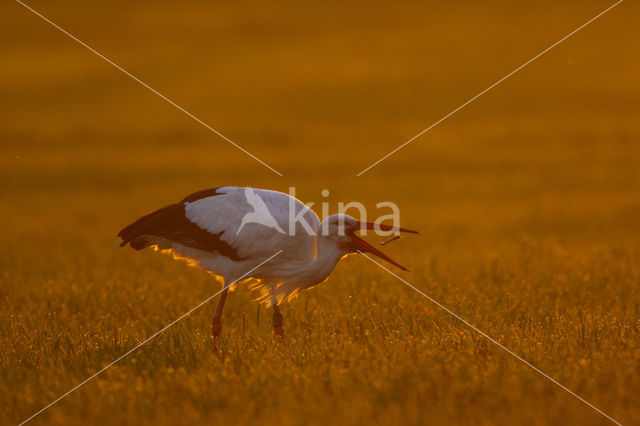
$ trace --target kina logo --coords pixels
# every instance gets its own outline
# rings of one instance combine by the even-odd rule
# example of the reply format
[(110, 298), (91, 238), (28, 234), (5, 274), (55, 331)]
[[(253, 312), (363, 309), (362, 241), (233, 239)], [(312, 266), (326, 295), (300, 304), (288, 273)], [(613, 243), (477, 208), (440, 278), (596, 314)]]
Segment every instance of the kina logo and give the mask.
[(246, 224), (254, 223), (274, 229), (283, 234), (284, 232), (267, 207), (263, 199), (251, 188), (247, 187), (245, 190), (245, 195), (247, 203), (253, 208), (253, 212), (246, 213), (243, 217), (240, 225), (236, 233), (236, 237)]

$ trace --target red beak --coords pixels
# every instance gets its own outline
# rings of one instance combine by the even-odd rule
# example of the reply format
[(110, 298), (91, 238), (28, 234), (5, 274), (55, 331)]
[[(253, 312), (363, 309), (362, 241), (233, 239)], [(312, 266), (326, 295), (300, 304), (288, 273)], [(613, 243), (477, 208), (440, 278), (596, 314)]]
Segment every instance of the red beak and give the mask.
[[(355, 252), (371, 253), (396, 266), (405, 271), (409, 271), (407, 269), (379, 250), (355, 234), (355, 230), (349, 233), (352, 239), (349, 245), (349, 249)], [(360, 222), (361, 229), (377, 230), (399, 232), (418, 233), (417, 231), (381, 224), (376, 224), (368, 222)]]

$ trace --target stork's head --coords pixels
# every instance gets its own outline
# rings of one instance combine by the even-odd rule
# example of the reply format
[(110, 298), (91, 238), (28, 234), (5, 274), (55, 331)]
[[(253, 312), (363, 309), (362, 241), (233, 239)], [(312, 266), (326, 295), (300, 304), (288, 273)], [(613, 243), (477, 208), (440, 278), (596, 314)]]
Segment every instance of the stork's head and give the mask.
[(324, 237), (334, 241), (337, 245), (338, 249), (346, 254), (359, 252), (366, 253), (371, 253), (406, 271), (407, 269), (373, 246), (355, 234), (359, 230), (373, 230), (399, 233), (400, 232), (405, 232), (417, 234), (419, 232), (408, 229), (381, 224), (368, 222), (361, 222), (350, 216), (345, 214), (335, 214), (323, 219), (321, 231)]

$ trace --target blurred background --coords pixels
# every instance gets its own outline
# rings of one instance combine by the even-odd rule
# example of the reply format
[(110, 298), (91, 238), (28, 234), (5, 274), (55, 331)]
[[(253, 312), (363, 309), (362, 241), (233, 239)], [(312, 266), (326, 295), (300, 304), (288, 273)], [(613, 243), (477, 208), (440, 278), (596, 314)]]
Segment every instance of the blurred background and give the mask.
[[(389, 199), (400, 205), (403, 226), (421, 230), (421, 238), (396, 242), (387, 250), (418, 273), (406, 279), (434, 287), (480, 324), (501, 309), (533, 309), (544, 318), (564, 312), (558, 321), (572, 328), (583, 315), (594, 315), (593, 329), (610, 329), (611, 352), (597, 364), (584, 354), (575, 357), (581, 376), (594, 378), (581, 389), (625, 420), (640, 419), (637, 407), (638, 371), (638, 253), (640, 230), (640, 35), (637, 3), (626, 1), (359, 178), (356, 174), (612, 4), (604, 1), (470, 2), (130, 2), (31, 1), (27, 4), (285, 175), (280, 177), (182, 113), (14, 1), (0, 5), (0, 207), (0, 245), (3, 373), (0, 393), (7, 398), (3, 419), (14, 422), (28, 415), (139, 339), (201, 300), (215, 288), (206, 274), (171, 264), (169, 258), (119, 250), (116, 231), (139, 216), (205, 187), (244, 185), (285, 191), (295, 185), (300, 200), (321, 202), (320, 190), (330, 189), (329, 203), (358, 200), (375, 210), (375, 203)], [(510, 403), (481, 396), (456, 409), (457, 392), (431, 398), (442, 406), (441, 421), (499, 423), (514, 419), (545, 423), (562, 419), (597, 424), (604, 419), (568, 397), (550, 384), (538, 399), (526, 394), (528, 384), (545, 380), (509, 363), (508, 372), (522, 374), (522, 399)], [(112, 407), (136, 407), (121, 401), (89, 408), (100, 391), (92, 389), (41, 421), (74, 423), (78, 412), (118, 419)], [(104, 338), (127, 324), (126, 338), (109, 350), (90, 344), (99, 354), (84, 358), (75, 351), (84, 334), (67, 331), (98, 323)], [(377, 412), (369, 406), (357, 415), (346, 409), (335, 412), (340, 423), (398, 419), (396, 410)], [(318, 315), (335, 302), (336, 282), (303, 296)], [(557, 356), (540, 362), (548, 369), (561, 371), (568, 353), (537, 348), (529, 356)], [(367, 293), (385, 272), (367, 269), (351, 289)], [(321, 408), (276, 419), (291, 424), (324, 418)], [(336, 271), (345, 281), (364, 266), (365, 260), (350, 259)], [(208, 312), (183, 331), (204, 330), (194, 347), (205, 348)], [(210, 421), (191, 398), (189, 415), (164, 419)], [(236, 307), (236, 330), (242, 308), (253, 318), (256, 309), (247, 293)], [(346, 391), (321, 398), (325, 407), (337, 398), (359, 405), (345, 396), (366, 394)], [(159, 400), (149, 394), (140, 397), (148, 413), (157, 412)], [(239, 374), (233, 393), (243, 392), (252, 380)], [(532, 293), (538, 285), (547, 288), (545, 308)], [(415, 401), (408, 423), (425, 422)], [(68, 332), (66, 352), (51, 342)], [(428, 304), (406, 293), (402, 303)], [(421, 333), (438, 335), (427, 320)], [(57, 375), (44, 374), (55, 365), (64, 366)], [(140, 307), (151, 322), (139, 325)], [(611, 329), (615, 317), (627, 334)], [(495, 407), (515, 412), (501, 418)], [(496, 298), (476, 302), (485, 291)], [(395, 382), (381, 373), (381, 386)], [(465, 383), (465, 373), (449, 379)], [(152, 379), (139, 387), (153, 389)], [(41, 325), (54, 328), (43, 335)]]

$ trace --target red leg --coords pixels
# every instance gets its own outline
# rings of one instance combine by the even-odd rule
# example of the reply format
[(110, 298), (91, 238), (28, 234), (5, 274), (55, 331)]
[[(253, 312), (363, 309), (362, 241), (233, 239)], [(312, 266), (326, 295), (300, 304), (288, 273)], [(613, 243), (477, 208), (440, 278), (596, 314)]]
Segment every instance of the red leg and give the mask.
[(213, 317), (212, 322), (212, 326), (211, 326), (214, 348), (217, 349), (217, 341), (220, 335), (221, 331), (221, 325), (222, 313), (225, 302), (227, 297), (228, 291), (228, 287), (225, 287), (221, 294), (219, 302), (217, 308), (216, 312)]
[(284, 337), (283, 322), (283, 317), (281, 313), (278, 305), (273, 305), (273, 321), (274, 331), (277, 337), (281, 339), (285, 338)]

